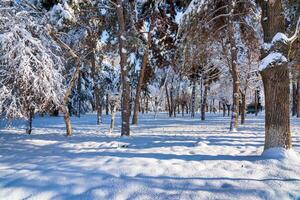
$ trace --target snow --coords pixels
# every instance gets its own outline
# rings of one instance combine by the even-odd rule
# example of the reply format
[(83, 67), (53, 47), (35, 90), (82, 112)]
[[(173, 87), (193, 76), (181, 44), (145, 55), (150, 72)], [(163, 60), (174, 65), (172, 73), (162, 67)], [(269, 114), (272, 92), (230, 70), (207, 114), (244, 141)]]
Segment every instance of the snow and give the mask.
[(268, 158), (281, 160), (290, 159), (295, 161), (300, 162), (300, 158), (294, 150), (292, 149), (287, 150), (283, 148), (272, 148), (265, 150), (262, 154), (263, 157)]
[(273, 67), (275, 65), (285, 63), (287, 62), (287, 58), (282, 54), (278, 52), (272, 52), (266, 56), (261, 62), (259, 66), (259, 70), (262, 71), (266, 69), (266, 68)]
[(285, 43), (288, 43), (289, 40), (287, 36), (283, 33), (280, 33), (280, 32), (276, 34), (272, 39), (272, 44), (276, 44), (274, 43), (281, 41)]
[(160, 113), (155, 120), (152, 114), (140, 115), (139, 126), (131, 127), (132, 137), (119, 137), (121, 125), (120, 114), (116, 116), (116, 128), (113, 134), (108, 134), (110, 118), (105, 115), (103, 119), (104, 124), (96, 126), (96, 114), (85, 115), (80, 118), (72, 118), (74, 132), (74, 136), (70, 137), (65, 136), (63, 117), (47, 117), (34, 119), (34, 129), (32, 135), (23, 134), (23, 122), (13, 122), (16, 128), (10, 129), (0, 129), (0, 199), (18, 200), (23, 199), (138, 199), (229, 199), (286, 199), (298, 199), (300, 195), (299, 185), (300, 177), (300, 163), (295, 157), (299, 157), (300, 145), (300, 126), (299, 119), (292, 118), (292, 127), (294, 151), (289, 150), (287, 154), (291, 153), (294, 157), (288, 156), (283, 159), (270, 159), (268, 155), (285, 151), (273, 149), (260, 156), (263, 150), (264, 132), (263, 113), (257, 117), (251, 115), (247, 116), (246, 124), (240, 127), (236, 133), (228, 133), (229, 117), (222, 118), (219, 114), (207, 114), (206, 122), (200, 122), (198, 114), (193, 120), (188, 116), (169, 119), (166, 113)]

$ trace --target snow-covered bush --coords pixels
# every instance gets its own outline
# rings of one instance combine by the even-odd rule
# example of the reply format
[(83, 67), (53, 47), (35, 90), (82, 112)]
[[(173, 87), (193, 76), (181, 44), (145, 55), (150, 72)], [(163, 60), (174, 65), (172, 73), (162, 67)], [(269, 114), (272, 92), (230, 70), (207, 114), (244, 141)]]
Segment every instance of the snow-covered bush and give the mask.
[(2, 117), (11, 118), (29, 118), (29, 112), (44, 112), (59, 107), (62, 103), (64, 95), (64, 80), (61, 74), (64, 66), (62, 59), (59, 55), (61, 49), (53, 42), (48, 34), (47, 26), (44, 19), (33, 11), (28, 11), (20, 5), (16, 5), (11, 7), (2, 7), (0, 14), (0, 112)]

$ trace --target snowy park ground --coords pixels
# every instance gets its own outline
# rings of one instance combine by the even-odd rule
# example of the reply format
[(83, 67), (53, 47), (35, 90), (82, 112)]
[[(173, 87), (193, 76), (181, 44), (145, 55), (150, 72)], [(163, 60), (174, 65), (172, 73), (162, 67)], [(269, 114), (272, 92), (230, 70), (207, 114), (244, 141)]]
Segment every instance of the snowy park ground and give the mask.
[(220, 115), (208, 114), (206, 122), (201, 122), (198, 115), (193, 119), (186, 117), (168, 118), (166, 114), (159, 114), (157, 119), (153, 119), (153, 114), (141, 115), (139, 126), (132, 126), (131, 138), (120, 138), (119, 115), (117, 119), (118, 123), (113, 135), (108, 135), (109, 117), (104, 116), (104, 123), (100, 126), (95, 125), (96, 118), (94, 114), (84, 115), (80, 118), (72, 118), (74, 133), (73, 137), (65, 137), (64, 123), (61, 117), (34, 118), (34, 129), (32, 135), (26, 135), (21, 124), (17, 123), (17, 128), (5, 129), (0, 129), (0, 199), (6, 200), (31, 199), (43, 200), (48, 199), (91, 199), (104, 200), (147, 199), (151, 200), (160, 199), (164, 200), (187, 199), (203, 200), (208, 199), (281, 199), (300, 199), (300, 119), (292, 119), (292, 136), (294, 152), (290, 152), (289, 156), (279, 160), (260, 156), (263, 150), (264, 134), (264, 116), (248, 116), (246, 124), (240, 127), (238, 132), (228, 133), (229, 117), (224, 118)]

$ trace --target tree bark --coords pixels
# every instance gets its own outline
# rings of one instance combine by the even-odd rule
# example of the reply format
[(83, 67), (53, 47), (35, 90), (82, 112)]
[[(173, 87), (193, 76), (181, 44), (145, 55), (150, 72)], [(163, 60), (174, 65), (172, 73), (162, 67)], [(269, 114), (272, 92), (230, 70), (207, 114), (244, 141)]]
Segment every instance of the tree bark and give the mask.
[(300, 118), (300, 77), (298, 77), (297, 82), (297, 118)]
[(107, 92), (106, 94), (106, 104), (105, 102), (106, 106), (105, 104), (106, 108), (106, 115), (109, 115), (109, 96)]
[[(230, 48), (231, 54), (230, 52), (231, 57), (230, 64), (231, 66), (231, 70), (230, 70), (232, 78), (233, 84), (233, 91), (232, 95), (233, 100), (232, 107), (232, 111), (230, 127), (230, 131), (235, 131), (238, 127), (238, 121), (239, 115), (238, 117), (239, 109), (239, 103), (240, 93), (239, 95), (240, 89), (240, 77), (239, 70), (237, 66), (237, 49), (236, 42), (234, 36), (234, 30), (233, 17), (231, 13), (229, 20), (228, 29), (230, 35), (229, 36)], [(230, 4), (230, 8), (232, 6), (233, 2)]]
[(111, 104), (111, 121), (110, 126), (109, 133), (112, 133), (115, 125), (115, 120), (116, 106), (115, 104)]
[(294, 80), (292, 83), (292, 116), (296, 116), (297, 114), (297, 84)]
[(203, 101), (202, 99), (201, 110), (201, 119), (202, 121), (205, 120), (205, 113), (207, 104), (207, 100), (208, 86), (206, 83), (204, 86)]
[[(292, 147), (291, 141), (289, 109), (290, 86), (289, 73), (287, 62), (277, 62), (271, 67), (266, 67), (260, 71), (263, 80), (265, 99), (265, 139), (264, 150), (275, 147), (282, 147), (288, 149)], [(270, 43), (275, 34), (279, 32), (285, 32), (284, 19), (283, 15), (281, 13), (283, 12), (281, 0), (265, 1), (260, 1), (262, 12), (262, 22), (264, 34), (264, 43)], [(269, 52), (264, 51), (264, 56), (274, 51), (279, 52), (288, 59), (288, 51), (285, 43), (281, 41), (277, 41), (276, 44), (272, 44)]]
[(240, 109), (241, 113), (240, 111), (241, 115), (241, 124), (244, 124), (245, 120), (245, 116), (246, 112), (245, 114), (246, 104), (246, 91), (245, 93), (241, 93), (242, 102), (241, 103), (241, 111)]
[(196, 82), (194, 79), (192, 82), (193, 86), (192, 84), (192, 89), (191, 104), (191, 117), (194, 118), (195, 116), (195, 107), (196, 93)]
[(172, 117), (172, 110), (170, 100), (168, 89), (167, 83), (165, 86), (166, 97), (168, 109), (169, 117)]
[(27, 134), (31, 134), (32, 132), (32, 125), (34, 114), (34, 109), (30, 109), (29, 111), (29, 115), (28, 124), (26, 131)]
[[(140, 99), (142, 87), (144, 79), (146, 69), (148, 61), (148, 50), (146, 47), (143, 57), (142, 66), (140, 71), (138, 83), (136, 89), (135, 101), (134, 106), (133, 116), (132, 120), (132, 124), (137, 124), (138, 122), (138, 107), (140, 103)], [(150, 33), (147, 34), (150, 35)]]
[(102, 121), (102, 107), (100, 101), (100, 91), (99, 87), (97, 83), (97, 76), (98, 70), (96, 68), (96, 62), (95, 55), (95, 51), (92, 52), (91, 62), (91, 66), (92, 76), (94, 84), (94, 93), (95, 105), (95, 109), (97, 112), (97, 124), (99, 125)]
[(123, 7), (123, 1), (121, 0), (117, 0), (117, 4), (116, 8), (118, 21), (119, 25), (119, 44), (120, 64), (121, 70), (122, 92), (122, 103), (121, 101), (122, 107), (121, 113), (122, 123), (121, 132), (121, 136), (129, 136), (130, 134), (130, 80), (128, 76), (127, 58), (127, 54), (125, 46), (126, 37), (125, 36), (126, 33), (125, 28), (125, 19)]

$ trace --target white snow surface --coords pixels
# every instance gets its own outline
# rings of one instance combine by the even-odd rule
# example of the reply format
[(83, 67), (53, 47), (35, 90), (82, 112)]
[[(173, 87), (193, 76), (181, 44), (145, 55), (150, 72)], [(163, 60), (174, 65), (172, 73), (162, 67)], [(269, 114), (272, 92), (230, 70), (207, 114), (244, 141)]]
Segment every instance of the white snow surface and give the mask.
[(274, 66), (274, 65), (283, 63), (287, 62), (287, 58), (281, 53), (277, 52), (272, 52), (268, 54), (260, 63), (259, 67), (259, 71), (262, 71), (266, 69)]
[[(247, 116), (246, 124), (241, 126), (235, 133), (228, 131), (230, 118), (215, 114), (208, 114), (206, 122), (200, 122), (198, 114), (193, 120), (188, 116), (184, 117), (168, 118), (166, 113), (160, 113), (155, 120), (151, 114), (140, 115), (139, 126), (132, 126), (132, 137), (119, 138), (120, 126), (120, 115), (116, 116), (117, 122), (114, 134), (108, 134), (110, 118), (104, 115), (103, 124), (97, 127), (95, 114), (84, 115), (80, 118), (72, 118), (74, 133), (72, 137), (65, 137), (63, 117), (35, 117), (34, 122), (34, 129), (31, 136), (24, 134), (24, 126), (22, 122), (14, 122), (15, 128), (0, 128), (0, 199), (18, 200), (23, 199), (79, 199), (122, 200), (128, 199), (141, 200), (206, 199), (274, 199), (283, 200), (300, 198), (300, 163), (299, 159), (300, 145), (300, 126), (299, 119), (292, 118), (293, 151), (284, 151), (280, 149), (271, 149), (262, 156), (264, 137), (264, 114), (257, 117), (251, 115)], [(285, 156), (273, 156), (279, 153)]]

